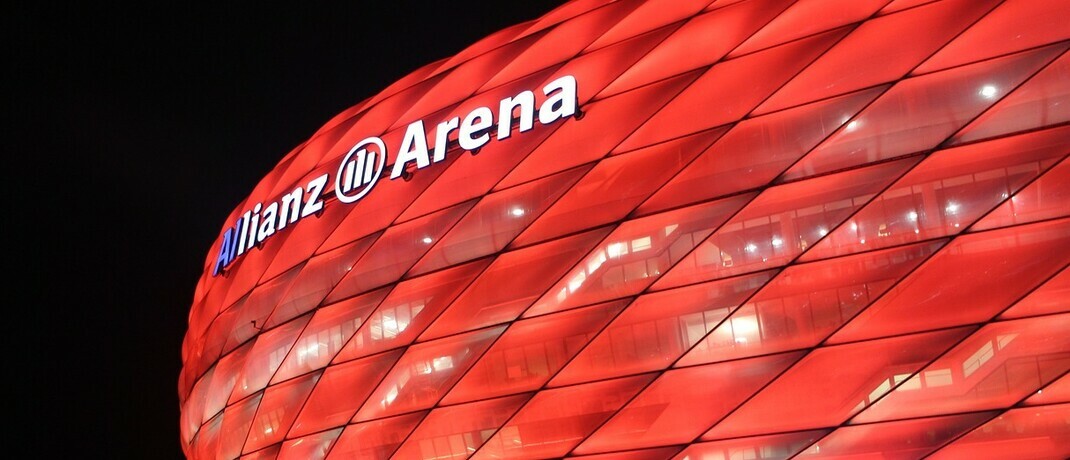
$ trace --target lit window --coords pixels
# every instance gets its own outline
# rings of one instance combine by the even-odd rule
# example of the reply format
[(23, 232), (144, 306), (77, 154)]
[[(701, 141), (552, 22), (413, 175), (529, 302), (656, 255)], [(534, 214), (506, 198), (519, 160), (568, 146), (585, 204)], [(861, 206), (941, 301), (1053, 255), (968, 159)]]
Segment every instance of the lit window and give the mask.
[(636, 252), (646, 250), (651, 248), (651, 238), (649, 236), (640, 238), (631, 241), (631, 251)]

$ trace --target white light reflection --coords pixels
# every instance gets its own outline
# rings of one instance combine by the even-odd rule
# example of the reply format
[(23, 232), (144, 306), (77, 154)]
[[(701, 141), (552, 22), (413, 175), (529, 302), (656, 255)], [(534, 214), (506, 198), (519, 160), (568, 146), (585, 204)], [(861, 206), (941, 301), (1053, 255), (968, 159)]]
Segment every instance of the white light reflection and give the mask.
[(524, 209), (518, 207), (514, 207), (509, 211), (510, 215), (511, 215), (515, 217), (520, 217), (525, 215), (526, 213)]
[(998, 92), (998, 90), (995, 86), (991, 85), (985, 85), (979, 90), (979, 94), (984, 97), (990, 99), (996, 96)]
[(821, 237), (825, 236), (828, 234), (828, 230), (824, 228), (819, 228), (818, 232)]
[(776, 237), (774, 237), (771, 241), (771, 242), (774, 247), (778, 247), (782, 246), (783, 242), (780, 238)]
[(948, 214), (954, 214), (959, 210), (959, 206), (958, 204), (953, 202), (949, 202), (946, 207), (945, 210)]
[(907, 216), (908, 220), (912, 222), (916, 222), (918, 218), (918, 214), (914, 211), (910, 211)]
[(751, 243), (750, 243), (746, 245), (744, 249), (748, 252), (754, 252), (757, 250), (757, 246), (755, 244)]
[(433, 240), (431, 237), (427, 236), (424, 236), (421, 241), (425, 244), (429, 244), (433, 242)]

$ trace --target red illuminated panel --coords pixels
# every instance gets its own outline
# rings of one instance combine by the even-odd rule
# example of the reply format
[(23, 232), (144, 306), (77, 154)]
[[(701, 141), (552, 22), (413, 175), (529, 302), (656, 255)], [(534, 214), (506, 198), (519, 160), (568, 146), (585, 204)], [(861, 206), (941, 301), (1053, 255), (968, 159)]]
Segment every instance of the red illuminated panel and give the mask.
[(409, 272), (409, 276), (424, 273), (500, 251), (537, 218), (588, 171), (588, 167), (580, 167), (486, 196), (445, 235)]
[(522, 37), (540, 31), (545, 30), (587, 12), (603, 7), (608, 4), (612, 3), (612, 0), (579, 0), (566, 3), (554, 9), (542, 17), (527, 23), (528, 27), (518, 36)]
[(550, 30), (529, 48), (512, 60), (483, 87), (490, 88), (523, 76), (535, 69), (540, 69), (566, 60), (573, 57), (638, 5), (634, 2), (616, 2), (581, 15)]
[(638, 205), (722, 134), (723, 130), (715, 130), (664, 143), (604, 160), (592, 169), (570, 190), (522, 233), (513, 244), (520, 246), (619, 220), (625, 217)]
[(637, 127), (698, 76), (698, 72), (692, 72), (609, 98), (596, 101), (584, 106), (582, 123), (574, 119), (558, 122), (561, 126), (554, 134), (537, 148), (494, 188), (499, 190), (599, 159), (604, 157)]
[[(238, 262), (225, 269), (223, 273), (229, 272), (229, 283), (224, 286), (219, 286), (221, 290), (210, 293), (214, 296), (225, 294), (220, 305), (225, 309), (229, 307), (256, 287), (261, 287), (266, 284), (270, 284), (271, 280), (278, 278), (280, 274), (293, 266), (288, 266), (268, 276), (262, 276), (270, 264), (277, 260), (277, 255), (281, 248), (286, 245), (286, 241), (293, 232), (285, 231), (274, 237), (272, 245), (266, 245), (258, 250), (255, 246), (247, 249)], [(297, 260), (293, 264), (300, 264), (302, 260)]]
[(240, 455), (255, 414), (263, 396), (262, 392), (236, 404), (228, 406), (223, 415), (223, 421), (219, 432), (224, 434), (219, 443), (218, 458), (235, 458)]
[(718, 460), (741, 459), (784, 460), (791, 458), (810, 445), (827, 434), (829, 430), (815, 430), (789, 433), (692, 444), (676, 456), (673, 460)]
[(1070, 268), (1065, 268), (1012, 307), (999, 316), (1002, 318), (1014, 318), (1061, 312), (1070, 311)]
[(795, 458), (806, 459), (921, 458), (941, 445), (991, 418), (996, 413), (990, 412), (902, 421), (868, 425), (841, 427), (819, 441)]
[(816, 345), (872, 302), (942, 246), (944, 242), (938, 241), (808, 264), (789, 267), (715, 329), (678, 362), (677, 367), (748, 357), (808, 347)]
[(394, 287), (390, 294), (379, 305), (338, 353), (333, 362), (341, 362), (410, 344), (486, 266), (488, 259), (456, 267), (400, 283)]
[(729, 58), (748, 53), (862, 20), (874, 14), (881, 7), (887, 4), (888, 0), (828, 0), (819, 2), (812, 1), (795, 3), (730, 53)]
[[(218, 375), (218, 378), (206, 375), (201, 382), (210, 380), (211, 384), (204, 396), (204, 414), (202, 418), (202, 423), (219, 413), (226, 405), (237, 382), (241, 368), (245, 365), (248, 354), (254, 344), (250, 342), (220, 359), (214, 369), (214, 375)], [(184, 410), (195, 413), (191, 407)], [(191, 396), (190, 401), (194, 401)]]
[(317, 310), (281, 366), (270, 382), (275, 383), (325, 367), (343, 347), (361, 325), (367, 320), (369, 315), (380, 303), (387, 294), (387, 289), (382, 289), (360, 296)]
[(577, 454), (585, 454), (689, 442), (796, 361), (801, 354), (790, 353), (745, 360), (672, 370), (663, 374), (574, 450)]
[(611, 416), (654, 378), (652, 374), (543, 391), (537, 394), (470, 458), (477, 460), (505, 458), (530, 459), (560, 457), (566, 454), (577, 444)]
[(670, 2), (644, 2), (600, 37), (591, 44), (587, 49), (597, 49), (684, 19), (696, 14), (713, 0), (679, 0)]
[(424, 91), (421, 98), (408, 105), (407, 109), (389, 129), (392, 130), (404, 126), (446, 106), (456, 103), (475, 94), (479, 88), (506, 65), (538, 42), (546, 34), (533, 34), (484, 53), (441, 73), (441, 77), (434, 86)]
[[(375, 191), (355, 203), (344, 205), (336, 202), (333, 208), (348, 209), (348, 214), (344, 220), (336, 224), (331, 236), (320, 246), (317, 252), (323, 252), (350, 242), (357, 238), (373, 234), (388, 227), (409, 205), (415, 199), (448, 168), (454, 160), (463, 157), (447, 155), (446, 159), (433, 168), (427, 168), (412, 176), (412, 180), (381, 180), (376, 184)], [(443, 207), (436, 207), (428, 211), (439, 210)], [(435, 227), (428, 227), (429, 232)], [(396, 231), (398, 227), (392, 227)]]
[(553, 379), (552, 385), (557, 386), (667, 368), (671, 364), (728, 315), (730, 311), (772, 277), (772, 273), (765, 272), (640, 296)]
[(421, 337), (422, 342), (450, 334), (514, 320), (527, 308), (556, 280), (560, 277), (608, 233), (609, 228), (605, 228), (502, 254), (487, 268), (427, 330)]
[(476, 202), (468, 202), (388, 229), (339, 283), (326, 299), (328, 304), (369, 290), (397, 280), (421, 257), (431, 248), (432, 243), (439, 240)]
[[(216, 323), (208, 332), (209, 346), (215, 340), (226, 340), (223, 349), (224, 353), (231, 350), (255, 336), (265, 327), (266, 319), (274, 309), (276, 300), (285, 293), (301, 270), (299, 266), (268, 282), (259, 286), (246, 297), (225, 311), (217, 318)], [(229, 336), (223, 336), (221, 332), (229, 329)]]
[(305, 435), (336, 426), (340, 426), (349, 421), (389, 370), (403, 353), (400, 349), (382, 354), (329, 367), (322, 375), (313, 391), (305, 403), (290, 432), (291, 437)]
[[(521, 136), (517, 135), (501, 142), (490, 142), (481, 148), (478, 155), (466, 154), (457, 155), (453, 152), (447, 155), (447, 162), (451, 157), (455, 159), (449, 166), (442, 164), (429, 169), (442, 169), (441, 174), (399, 218), (406, 221), (485, 194), (489, 191), (534, 149), (565, 123), (556, 123), (549, 126), (541, 126)], [(380, 193), (378, 187), (374, 193), (354, 205), (359, 205), (369, 198)], [(428, 170), (423, 170), (420, 175), (414, 174), (413, 182)], [(384, 185), (400, 181), (387, 181)], [(486, 161), (486, 158), (494, 158), (494, 161)]]
[(996, 101), (1065, 49), (1062, 44), (900, 81), (888, 91), (784, 174), (781, 180), (791, 180), (931, 149), (939, 144)]
[(906, 159), (900, 161), (784, 185), (767, 189), (677, 264), (654, 285), (655, 290), (785, 265), (822, 237), (907, 169), (915, 163), (917, 159)]
[(887, 87), (879, 87), (760, 117), (741, 121), (638, 208), (637, 213), (644, 214), (767, 185), (794, 162), (885, 90)]
[[(624, 141), (616, 150), (625, 151), (739, 120), (768, 96), (769, 92), (778, 87), (820, 54), (834, 44), (847, 31), (840, 29), (786, 44), (760, 52), (723, 62), (712, 67)], [(748, 85), (734, 85), (729, 83), (747, 79)]]
[(984, 230), (1006, 226), (1028, 223), (1047, 219), (1070, 216), (1070, 160), (1065, 159), (1028, 186), (1020, 191), (975, 224), (970, 230)]
[(953, 143), (967, 142), (1035, 128), (1054, 125), (1070, 121), (1070, 54), (1065, 53), (1057, 59), (966, 127), (952, 139)]
[[(184, 402), (182, 409), (181, 424), (182, 437), (184, 442), (190, 443), (200, 428), (205, 414), (205, 403), (208, 390), (211, 386), (214, 375), (215, 368), (212, 368), (197, 382), (188, 398)], [(212, 414), (206, 414), (210, 417)]]
[(936, 152), (919, 164), (824, 239), (803, 257), (805, 261), (887, 247), (960, 233), (976, 220), (1052, 166), (1065, 155), (1070, 128), (1045, 131)]
[(349, 272), (358, 259), (363, 255), (379, 235), (375, 234), (361, 239), (341, 248), (312, 258), (302, 269), (285, 295), (278, 301), (278, 305), (265, 322), (265, 327), (273, 327), (300, 315), (316, 307), (345, 274)]
[(228, 402), (231, 404), (263, 389), (282, 363), (285, 357), (295, 342), (298, 336), (310, 319), (311, 315), (306, 315), (274, 329), (263, 333), (257, 337), (254, 344), (247, 357), (243, 368)]
[(1070, 426), (1065, 422), (1070, 415), (1070, 404), (1014, 409), (1002, 414), (939, 450), (929, 458), (935, 460), (945, 460), (969, 458), (1070, 458)]
[(243, 453), (249, 453), (283, 440), (295, 419), (298, 411), (316, 384), (320, 374), (314, 373), (273, 386), (265, 390), (256, 415), (252, 422), (248, 438), (243, 449)]
[[(786, 8), (791, 2), (783, 0), (760, 0), (739, 3), (715, 10), (692, 18), (656, 48), (640, 60), (604, 91), (603, 95), (611, 95), (677, 74), (716, 62), (740, 43)], [(702, 47), (695, 47), (695, 43), (703, 43)]]
[(282, 447), (278, 454), (278, 460), (321, 460), (325, 458), (328, 452), (342, 431), (342, 427), (336, 429), (314, 434), (300, 438), (289, 440), (282, 444)]
[(224, 438), (220, 432), (223, 419), (223, 414), (219, 414), (202, 426), (193, 440), (192, 445), (183, 444), (185, 454), (189, 457), (194, 458), (216, 458), (218, 454), (220, 440)]
[(1070, 402), (1070, 374), (1065, 374), (1047, 386), (1037, 392), (1024, 401), (1022, 405), (1039, 405)]
[(436, 409), (430, 413), (397, 451), (393, 458), (465, 459), (479, 447), (528, 400), (530, 394), (522, 394), (498, 399)]
[[(276, 236), (264, 243), (265, 247), (270, 246), (277, 248), (276, 254), (260, 281), (271, 279), (291, 269), (309, 259), (319, 249), (330, 233), (334, 229), (342, 222), (349, 210), (344, 207), (324, 205), (322, 212), (318, 217), (301, 219), (300, 224), (290, 224), (284, 231), (288, 236)], [(316, 171), (316, 176), (321, 175), (327, 171)], [(349, 239), (339, 243), (347, 243), (353, 240)], [(301, 184), (308, 184), (307, 180), (302, 180)]]
[(710, 440), (839, 425), (857, 412), (871, 404), (971, 331), (967, 329), (955, 329), (816, 349), (735, 411), (723, 419), (703, 436), (703, 440)]
[(1070, 313), (1053, 316), (995, 323), (982, 328), (876, 403), (852, 419), (852, 423), (865, 423), (877, 421), (1009, 407), (1041, 388), (1070, 369)]
[(395, 451), (427, 413), (423, 411), (362, 423), (347, 426), (335, 445), (328, 454), (328, 459), (347, 459), (354, 458), (374, 460), (386, 460)]
[(722, 200), (698, 205), (626, 222), (621, 225), (549, 290), (523, 316), (529, 317), (639, 293), (651, 284), (750, 199), (752, 195), (742, 195)]
[(573, 458), (587, 460), (668, 460), (682, 448), (678, 446), (664, 447), (647, 449), (581, 456), (570, 456), (565, 458)]
[(837, 343), (989, 320), (1070, 262), (1070, 253), (1065, 250), (1070, 244), (1070, 220), (1056, 221), (968, 235), (958, 238), (835, 334), (829, 341)]
[[(579, 82), (583, 82), (577, 89), (578, 104), (585, 105), (607, 85), (675, 30), (678, 25), (670, 25), (603, 48), (588, 52), (568, 61), (550, 76), (546, 81), (552, 81), (562, 76), (571, 75)], [(684, 4), (691, 0), (685, 0), (671, 5), (660, 5), (662, 10), (670, 10), (679, 3)], [(642, 3), (639, 8), (654, 6), (654, 3)]]
[(252, 453), (241, 455), (240, 460), (273, 460), (277, 459), (282, 446), (277, 444)]
[(712, 460), (834, 457), (839, 459), (938, 458), (1070, 458), (1070, 333), (1070, 81), (1070, 28), (1063, 27), (1070, 5), (1059, 0), (570, 0), (542, 17), (493, 34), (453, 56), (428, 64), (333, 118), (280, 160), (226, 218), (224, 232), (240, 217), (338, 170), (338, 162), (363, 138), (380, 137), (395, 161), (408, 126), (422, 119), (432, 136), (438, 123), (530, 90), (543, 102), (542, 86), (566, 76), (576, 79), (576, 113), (523, 130), (514, 119), (511, 134), (470, 152), (456, 145), (459, 129), (449, 130), (445, 158), (399, 181), (383, 176), (372, 192), (352, 203), (340, 203), (328, 183), (321, 212), (291, 223), (214, 274), (223, 237), (212, 244), (193, 295), (178, 381), (180, 445), (190, 459), (586, 458), (593, 460)]
[[(999, 3), (999, 0), (947, 0), (866, 21), (773, 95), (758, 109), (759, 113), (769, 112), (895, 80), (904, 76), (924, 59)], [(902, 42), (888, 37), (910, 36), (911, 46), (902, 46)]]
[(1063, 0), (1030, 0), (1004, 2), (917, 68), (915, 72), (924, 73), (977, 61), (983, 59), (1060, 41), (1070, 38), (1070, 29), (1065, 28), (1063, 19), (1070, 13), (1070, 8)]
[(629, 301), (624, 300), (516, 322), (502, 336), (480, 359), (443, 399), (441, 404), (451, 404), (538, 389), (542, 386), (585, 346)]
[(432, 407), (462, 376), (473, 363), (506, 328), (501, 326), (415, 345), (409, 348), (371, 395), (354, 417), (354, 421), (363, 421)]

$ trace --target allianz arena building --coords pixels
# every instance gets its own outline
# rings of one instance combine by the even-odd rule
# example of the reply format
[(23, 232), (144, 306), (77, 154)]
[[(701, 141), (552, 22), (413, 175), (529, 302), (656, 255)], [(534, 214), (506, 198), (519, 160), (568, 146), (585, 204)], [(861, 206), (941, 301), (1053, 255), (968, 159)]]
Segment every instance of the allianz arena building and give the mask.
[(1063, 0), (575, 0), (531, 21), (497, 32), (451, 57), (426, 65), (331, 120), (280, 161), (228, 218), (208, 254), (192, 302), (179, 382), (181, 443), (191, 459), (425, 459), (570, 458), (646, 460), (783, 459), (1061, 459), (1070, 456), (1070, 24), (1070, 3)]

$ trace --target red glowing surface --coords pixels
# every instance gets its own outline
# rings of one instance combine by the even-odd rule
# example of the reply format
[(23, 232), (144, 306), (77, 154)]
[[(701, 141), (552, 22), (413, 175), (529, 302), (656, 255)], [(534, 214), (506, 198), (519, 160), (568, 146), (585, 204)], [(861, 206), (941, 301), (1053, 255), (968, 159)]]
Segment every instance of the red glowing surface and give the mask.
[(476, 155), (452, 147), (444, 159), (404, 180), (385, 180), (357, 203), (341, 203), (329, 192), (322, 214), (289, 225), (212, 277), (221, 239), (210, 248), (190, 312), (179, 383), (181, 444), (189, 458), (377, 459), (558, 458), (649, 460), (832, 458), (1063, 458), (1070, 456), (1070, 217), (1070, 27), (1070, 4), (1058, 0), (1000, 1), (576, 0), (530, 22), (501, 31), (442, 61), (423, 67), (329, 122), (266, 175), (226, 223), (333, 170), (354, 143), (371, 135), (398, 146), (411, 122), (436, 123), (572, 74), (582, 115), (489, 141)]

